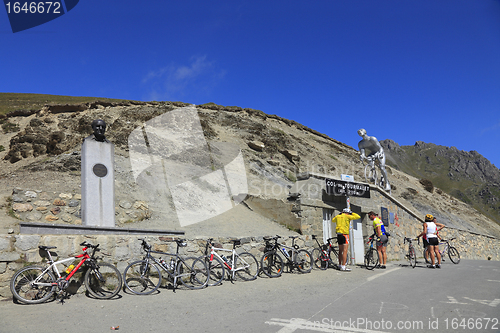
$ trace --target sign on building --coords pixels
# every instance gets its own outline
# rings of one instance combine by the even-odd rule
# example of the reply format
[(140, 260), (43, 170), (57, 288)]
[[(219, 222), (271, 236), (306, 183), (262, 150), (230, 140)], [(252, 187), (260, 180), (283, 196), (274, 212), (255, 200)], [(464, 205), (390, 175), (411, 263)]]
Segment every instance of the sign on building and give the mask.
[(357, 197), (370, 198), (370, 186), (365, 184), (344, 181), (340, 180), (330, 179), (326, 178), (326, 190), (327, 194), (331, 195), (342, 196), (350, 196)]

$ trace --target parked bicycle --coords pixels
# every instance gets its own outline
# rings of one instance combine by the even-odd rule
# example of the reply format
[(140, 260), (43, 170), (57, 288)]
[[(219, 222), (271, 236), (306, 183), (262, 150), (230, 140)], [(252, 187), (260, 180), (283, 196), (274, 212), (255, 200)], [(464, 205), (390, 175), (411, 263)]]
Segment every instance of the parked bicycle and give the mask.
[[(457, 249), (449, 244), (449, 243), (457, 238), (453, 238), (449, 240), (440, 240), (439, 244), (440, 248), (441, 259), (444, 263), (445, 259), (444, 259), (446, 252), (451, 261), (455, 264), (459, 264), (460, 260), (460, 255)], [(431, 264), (431, 263), (428, 256), (431, 254), (426, 255), (427, 248), (425, 248), (423, 252), (423, 255), (427, 264)]]
[[(172, 283), (174, 291), (179, 283), (190, 289), (200, 289), (207, 285), (209, 278), (209, 271), (204, 261), (198, 258), (192, 257), (184, 257), (179, 255), (179, 248), (187, 246), (184, 239), (179, 239), (175, 240), (177, 245), (175, 254), (157, 251), (153, 251), (145, 239), (139, 239), (143, 249), (146, 253), (142, 260), (135, 261), (128, 265), (124, 271), (123, 278), (125, 287), (133, 293), (143, 295), (150, 294), (158, 290), (162, 282), (162, 274), (160, 269), (166, 272)], [(170, 260), (166, 261), (161, 258), (156, 258), (152, 256), (153, 253), (168, 256), (170, 256)]]
[(379, 260), (377, 251), (373, 244), (375, 241), (375, 234), (373, 234), (373, 235), (369, 237), (369, 241), (366, 243), (370, 245), (365, 255), (364, 260), (365, 267), (369, 270), (373, 270), (378, 264)]
[(406, 255), (406, 257), (409, 261), (412, 268), (415, 268), (417, 260), (416, 256), (416, 252), (413, 246), (411, 238), (404, 237), (404, 245), (407, 241), (408, 243), (408, 251)]
[[(202, 258), (208, 267), (210, 274), (208, 286), (213, 286), (221, 284), (228, 269), (228, 276), (231, 281), (234, 281), (236, 277), (246, 281), (252, 280), (256, 279), (259, 271), (259, 267), (258, 262), (254, 255), (248, 252), (242, 252), (238, 254), (236, 250), (236, 246), (241, 244), (241, 239), (231, 240), (233, 244), (232, 250), (214, 246), (213, 241), (213, 237), (207, 240), (205, 251), (205, 254)], [(216, 251), (223, 252), (228, 252), (228, 257), (222, 254), (220, 254)]]
[[(117, 295), (121, 288), (122, 284), (122, 278), (121, 274), (115, 266), (111, 264), (97, 261), (96, 252), (100, 251), (99, 246), (84, 242), (79, 245), (83, 247), (83, 253), (72, 257), (56, 261), (52, 257), (53, 253), (49, 249), (55, 249), (55, 246), (39, 246), (40, 252), (45, 252), (48, 257), (48, 261), (46, 265), (33, 265), (25, 267), (16, 272), (12, 278), (10, 284), (10, 288), (13, 295), (20, 302), (31, 304), (41, 303), (48, 300), (57, 290), (61, 293), (65, 291), (70, 285), (69, 281), (80, 268), (85, 264), (87, 268), (84, 278), (84, 283), (87, 290), (91, 296), (100, 299), (108, 299)], [(76, 259), (82, 259), (75, 267), (72, 263), (65, 271), (60, 272), (57, 265), (76, 261)]]
[[(320, 245), (316, 235), (311, 235), (318, 245), (318, 247), (313, 249), (312, 253), (312, 257), (314, 265), (321, 270), (325, 270), (329, 267), (334, 267), (332, 268), (338, 269), (338, 252), (337, 248), (333, 246), (331, 242), (334, 238), (328, 238), (326, 244)], [(332, 259), (332, 253), (334, 259)]]
[[(287, 246), (277, 242), (280, 237), (279, 235), (272, 237), (264, 237), (266, 244), (264, 254), (261, 259), (261, 267), (264, 274), (270, 277), (277, 277), (281, 276), (285, 264), (291, 273), (295, 267), (300, 273), (309, 273), (312, 269), (313, 261), (310, 253), (304, 249), (300, 249), (295, 243), (295, 239), (299, 236), (289, 236), (292, 240), (292, 246)], [(283, 259), (280, 253), (285, 257), (286, 263), (283, 262)]]

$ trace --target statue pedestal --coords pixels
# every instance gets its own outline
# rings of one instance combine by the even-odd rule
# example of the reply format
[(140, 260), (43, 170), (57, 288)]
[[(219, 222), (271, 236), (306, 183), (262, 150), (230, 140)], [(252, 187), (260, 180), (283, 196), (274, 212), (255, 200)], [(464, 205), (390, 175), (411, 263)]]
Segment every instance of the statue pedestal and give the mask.
[(96, 141), (92, 135), (84, 140), (82, 147), (81, 168), (82, 204), (82, 224), (88, 226), (96, 226), (115, 227), (115, 222), (114, 182), (114, 144), (107, 142), (102, 142)]

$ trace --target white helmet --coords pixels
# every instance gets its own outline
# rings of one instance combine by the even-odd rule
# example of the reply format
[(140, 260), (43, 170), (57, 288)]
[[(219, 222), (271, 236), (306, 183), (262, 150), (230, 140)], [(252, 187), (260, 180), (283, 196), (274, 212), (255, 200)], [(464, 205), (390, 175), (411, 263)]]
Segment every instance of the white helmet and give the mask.
[(343, 213), (348, 213), (349, 214), (353, 212), (348, 208), (344, 208), (343, 211)]

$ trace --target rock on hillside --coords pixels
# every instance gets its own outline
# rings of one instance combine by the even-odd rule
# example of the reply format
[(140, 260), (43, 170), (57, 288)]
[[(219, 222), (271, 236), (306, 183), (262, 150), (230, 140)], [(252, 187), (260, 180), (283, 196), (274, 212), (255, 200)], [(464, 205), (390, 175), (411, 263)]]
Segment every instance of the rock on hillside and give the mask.
[(461, 151), (454, 147), (447, 147), (419, 141), (413, 146), (400, 146), (392, 140), (380, 141), (386, 152), (388, 164), (393, 167), (415, 177), (429, 180), (436, 186), (446, 192), (471, 205), (483, 214), (500, 223), (500, 170), (476, 151)]
[[(245, 198), (241, 204), (203, 222), (181, 227), (176, 211), (176, 203), (169, 189), (161, 189), (161, 181), (151, 175), (152, 169), (145, 170), (136, 178), (131, 162), (130, 134), (138, 128), (139, 134), (146, 123), (172, 111), (182, 111), (188, 104), (164, 102), (135, 105), (95, 105), (53, 112), (46, 108), (32, 114), (9, 116), (8, 121), (20, 129), (16, 132), (10, 132), (1, 137), (0, 144), (8, 148), (0, 154), (0, 198), (7, 214), (1, 214), (0, 223), (4, 230), (15, 227), (17, 220), (12, 215), (25, 220), (28, 213), (12, 211), (13, 189), (19, 203), (34, 203), (36, 199), (25, 196), (28, 191), (44, 195), (52, 201), (62, 194), (71, 194), (73, 198), (80, 193), (80, 152), (82, 140), (91, 133), (90, 122), (101, 117), (108, 125), (106, 136), (115, 146), (116, 220), (119, 226), (184, 230), (191, 236), (243, 236), (293, 232), (279, 226), (276, 222), (292, 221), (296, 218), (291, 211), (287, 198), (298, 173), (312, 172), (338, 178), (343, 174), (353, 174), (356, 181), (364, 181), (363, 166), (355, 149), (295, 122), (257, 110), (220, 106), (212, 103), (190, 107), (197, 115), (206, 145), (182, 152), (175, 140), (183, 145), (195, 143), (194, 133), (181, 139), (172, 137), (169, 144), (159, 148), (154, 143), (159, 136), (152, 132), (148, 133), (146, 146), (169, 158), (171, 164), (188, 163), (193, 167), (188, 170), (179, 170), (179, 177), (189, 177), (188, 172), (214, 172), (222, 169), (228, 157), (224, 147), (230, 145), (239, 149), (245, 167), (248, 197), (241, 197), (234, 193), (235, 202)], [(394, 168), (388, 168), (393, 196), (411, 209), (423, 215), (430, 212), (440, 216), (441, 220), (459, 228), (500, 237), (500, 227), (490, 219), (478, 213), (470, 206), (439, 190), (428, 192), (418, 179)], [(31, 214), (30, 221), (46, 221), (47, 212), (55, 207), (48, 207), (40, 214)], [(78, 219), (78, 210), (74, 208), (67, 213), (72, 215), (69, 223), (82, 223)], [(207, 182), (202, 185), (216, 194), (220, 190), (217, 184)], [(265, 202), (272, 202), (273, 209), (263, 209)], [(192, 198), (187, 195), (182, 200), (190, 203)]]

